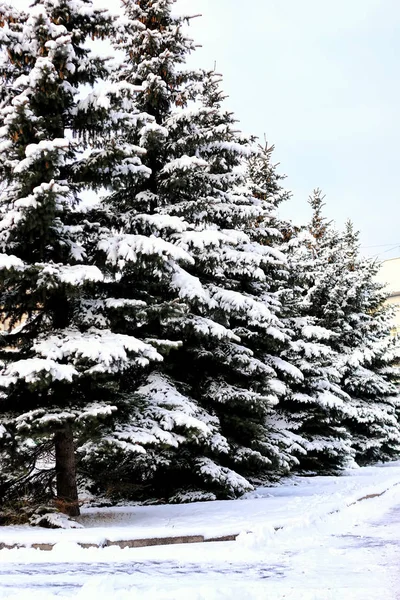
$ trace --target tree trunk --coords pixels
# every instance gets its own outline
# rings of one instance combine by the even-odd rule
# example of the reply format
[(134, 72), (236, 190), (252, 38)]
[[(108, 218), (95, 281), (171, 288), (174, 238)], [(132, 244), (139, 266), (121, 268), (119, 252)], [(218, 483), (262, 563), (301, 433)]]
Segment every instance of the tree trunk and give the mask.
[(55, 446), (56, 466), (57, 503), (59, 510), (72, 517), (80, 515), (76, 478), (76, 468), (75, 455), (72, 426), (67, 422), (63, 428), (56, 433), (54, 439)]

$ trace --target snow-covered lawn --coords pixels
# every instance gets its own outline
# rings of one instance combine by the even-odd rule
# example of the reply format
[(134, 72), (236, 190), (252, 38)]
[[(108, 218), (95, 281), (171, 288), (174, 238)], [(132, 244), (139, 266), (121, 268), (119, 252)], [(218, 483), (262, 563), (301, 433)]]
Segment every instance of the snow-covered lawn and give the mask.
[(400, 461), (387, 465), (348, 470), (342, 477), (294, 477), (277, 487), (261, 488), (239, 500), (204, 502), (180, 505), (136, 506), (99, 509), (83, 509), (81, 519), (84, 529), (72, 530), (51, 530), (26, 526), (0, 527), (0, 543), (27, 545), (38, 543), (54, 544), (63, 541), (102, 544), (107, 540), (113, 541), (188, 535), (203, 535), (206, 539), (256, 530), (260, 527), (268, 526), (277, 528), (290, 525), (298, 525), (311, 518), (319, 518), (333, 511), (341, 509), (363, 496), (380, 493), (400, 482)]
[[(88, 529), (76, 531), (45, 531), (37, 529), (0, 528), (1, 542), (7, 534), (27, 543), (43, 536), (57, 536), (58, 543), (50, 553), (28, 548), (0, 551), (0, 598), (43, 600), (72, 597), (81, 600), (108, 598), (115, 600), (271, 600), (394, 600), (399, 597), (400, 585), (399, 553), (400, 549), (400, 485), (400, 462), (391, 466), (369, 468), (351, 472), (341, 478), (296, 479), (296, 484), (257, 491), (260, 497), (234, 501), (181, 506), (135, 507), (117, 510), (85, 511), (84, 522)], [(242, 531), (236, 542), (228, 542), (126, 549), (115, 547), (82, 549), (71, 537), (92, 533), (120, 539), (124, 529), (138, 537), (171, 535), (171, 531), (211, 533), (226, 531)], [(384, 495), (346, 506), (362, 496), (385, 491)]]

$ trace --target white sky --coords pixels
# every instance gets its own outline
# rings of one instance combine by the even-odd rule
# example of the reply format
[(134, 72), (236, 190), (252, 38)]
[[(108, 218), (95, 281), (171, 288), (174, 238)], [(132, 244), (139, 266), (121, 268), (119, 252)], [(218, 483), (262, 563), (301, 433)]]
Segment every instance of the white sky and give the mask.
[[(276, 147), (275, 157), (282, 172), (287, 174), (286, 187), (293, 191), (293, 200), (283, 208), (284, 215), (303, 222), (310, 216), (306, 199), (314, 187), (321, 187), (326, 195), (326, 214), (341, 226), (350, 217), (360, 231), (364, 253), (377, 254), (383, 260), (400, 254), (400, 192), (399, 188), (400, 88), (398, 61), (400, 54), (400, 1), (395, 0), (178, 0), (173, 12), (202, 13), (202, 17), (192, 21), (191, 35), (202, 46), (191, 60), (192, 64), (206, 68), (216, 68), (224, 77), (224, 89), (229, 96), (226, 105), (234, 111), (244, 132), (264, 137)], [(13, 0), (16, 5), (28, 4), (28, 0)], [(95, 0), (97, 4), (108, 5), (107, 0)]]
[[(203, 17), (192, 21), (192, 36), (203, 45), (195, 57), (196, 64), (212, 68), (215, 60), (219, 71), (224, 75), (224, 88), (229, 96), (228, 104), (234, 111), (244, 131), (266, 137), (276, 148), (276, 161), (281, 163), (280, 170), (288, 175), (286, 184), (295, 197), (284, 209), (285, 215), (304, 220), (309, 214), (306, 200), (313, 188), (320, 186), (326, 195), (327, 215), (341, 225), (350, 217), (361, 232), (362, 245), (390, 244), (386, 247), (364, 248), (364, 252), (371, 254), (379, 253), (382, 260), (400, 254), (400, 191), (399, 187), (400, 87), (399, 70), (400, 42), (400, 1), (394, 0), (177, 0), (177, 10), (191, 14), (202, 13)], [(392, 253), (387, 250), (397, 244)]]

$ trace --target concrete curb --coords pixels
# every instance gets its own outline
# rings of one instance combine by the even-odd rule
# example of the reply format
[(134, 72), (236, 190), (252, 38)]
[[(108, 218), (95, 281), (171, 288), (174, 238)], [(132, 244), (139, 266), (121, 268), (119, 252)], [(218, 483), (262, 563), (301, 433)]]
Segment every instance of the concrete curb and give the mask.
[[(102, 544), (78, 542), (78, 545), (83, 548), (102, 548), (116, 546), (122, 549), (127, 548), (137, 548), (155, 546), (171, 545), (176, 544), (188, 544), (214, 542), (235, 541), (239, 534), (234, 534), (230, 535), (211, 538), (206, 538), (202, 535), (194, 535), (170, 537), (131, 539), (133, 540), (123, 540), (115, 541), (107, 540)], [(0, 550), (5, 549), (19, 549), (29, 547), (45, 551), (51, 551), (56, 544), (44, 543), (34, 543), (29, 546), (18, 544), (8, 545), (4, 543), (0, 543)]]
[[(240, 533), (210, 538), (201, 535), (191, 535), (167, 537), (147, 538), (113, 541), (107, 540), (102, 544), (78, 542), (78, 545), (85, 549), (90, 548), (100, 548), (116, 546), (122, 549), (127, 548), (138, 548), (154, 546), (159, 546), (179, 544), (189, 544), (215, 542), (235, 541)], [(9, 545), (0, 542), (0, 550), (5, 549), (20, 549), (29, 547), (45, 551), (51, 551), (56, 544), (42, 543), (35, 543), (28, 546), (16, 543), (17, 544)], [(400, 484), (400, 482), (394, 484), (381, 492), (365, 495), (352, 502), (348, 503), (345, 508), (351, 507), (358, 503), (371, 499), (383, 496), (387, 492)], [(334, 514), (339, 513), (343, 508), (327, 512), (327, 516)], [(284, 525), (274, 527), (275, 531), (282, 530), (285, 526)]]

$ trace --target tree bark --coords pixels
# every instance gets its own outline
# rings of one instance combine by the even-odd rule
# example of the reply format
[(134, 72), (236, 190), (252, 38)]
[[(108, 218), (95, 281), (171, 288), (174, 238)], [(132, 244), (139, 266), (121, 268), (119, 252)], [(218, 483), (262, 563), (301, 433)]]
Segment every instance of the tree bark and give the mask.
[(78, 498), (76, 478), (76, 468), (75, 453), (72, 428), (70, 424), (66, 423), (63, 428), (56, 433), (54, 438), (56, 463), (56, 476), (57, 502), (59, 510), (72, 517), (79, 516), (80, 512)]

